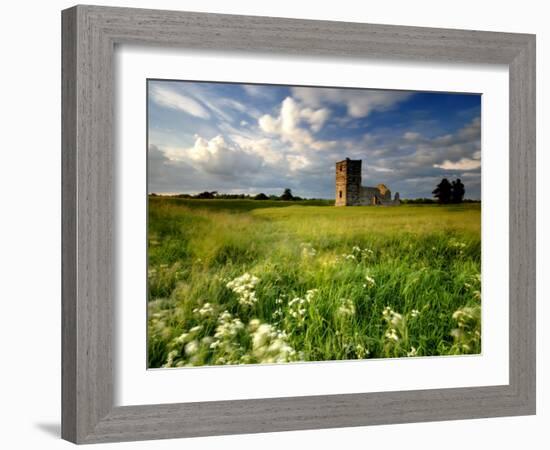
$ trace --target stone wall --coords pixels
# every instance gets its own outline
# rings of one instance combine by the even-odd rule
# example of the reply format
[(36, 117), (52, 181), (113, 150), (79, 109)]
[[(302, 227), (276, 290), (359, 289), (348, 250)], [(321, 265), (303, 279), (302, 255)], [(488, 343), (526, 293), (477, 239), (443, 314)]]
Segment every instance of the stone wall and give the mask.
[(394, 201), (391, 197), (391, 191), (384, 184), (380, 184), (375, 187), (371, 187), (361, 186), (361, 170), (362, 160), (353, 160), (347, 159), (336, 163), (336, 195), (335, 206), (364, 206), (377, 205), (392, 206), (400, 204), (399, 193), (396, 193)]
[(376, 202), (379, 192), (377, 188), (373, 187), (367, 187), (361, 186), (359, 202), (358, 205), (365, 206), (373, 205), (377, 204)]

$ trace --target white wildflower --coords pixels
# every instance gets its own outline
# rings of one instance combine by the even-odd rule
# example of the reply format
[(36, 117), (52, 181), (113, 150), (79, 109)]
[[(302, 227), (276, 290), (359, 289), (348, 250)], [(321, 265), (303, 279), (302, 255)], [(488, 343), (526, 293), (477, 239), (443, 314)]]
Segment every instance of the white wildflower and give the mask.
[(256, 331), (260, 324), (261, 323), (259, 319), (253, 319), (249, 322), (248, 327), (249, 331), (253, 332)]
[(207, 301), (202, 307), (193, 309), (193, 313), (197, 314), (202, 317), (207, 317), (213, 315), (214, 311), (214, 307), (209, 303)]
[(355, 351), (357, 358), (362, 359), (369, 355), (370, 353), (370, 351), (360, 344), (357, 344), (355, 347)]
[(252, 353), (255, 359), (262, 363), (275, 363), (286, 362), (296, 360), (297, 355), (294, 349), (286, 341), (287, 337), (285, 333), (266, 323), (261, 323), (252, 334)]
[(251, 306), (258, 302), (254, 291), (255, 287), (259, 281), (258, 278), (248, 273), (244, 273), (243, 275), (234, 279), (226, 284), (226, 287), (232, 290), (238, 296), (240, 305)]
[(301, 245), (302, 249), (302, 253), (301, 253), (303, 258), (314, 257), (316, 254), (317, 253), (315, 249), (311, 244), (307, 243), (302, 243)]
[(310, 303), (318, 292), (318, 289), (311, 289), (307, 291), (305, 297), (306, 302)]
[(307, 305), (311, 303), (315, 297), (318, 291), (317, 289), (312, 289), (307, 291), (305, 297), (296, 297), (292, 299), (288, 302), (289, 311), (289, 315), (301, 326), (305, 323), (305, 317), (307, 313)]
[(396, 330), (394, 328), (390, 328), (386, 331), (385, 336), (388, 340), (391, 340), (396, 342), (399, 341), (399, 337)]
[(449, 241), (449, 245), (454, 248), (459, 249), (463, 249), (466, 247), (466, 243), (455, 240), (457, 239), (452, 239)]
[(190, 356), (195, 354), (198, 351), (199, 347), (199, 343), (197, 340), (193, 340), (185, 345), (185, 353)]
[(344, 299), (340, 299), (340, 305), (337, 310), (337, 312), (338, 316), (343, 317), (350, 317), (355, 315), (355, 305), (353, 301), (352, 300), (343, 298)]
[(369, 274), (365, 275), (366, 283), (367, 281), (366, 285), (370, 287), (375, 286), (375, 279), (369, 275), (367, 275)]
[(189, 337), (189, 333), (185, 332), (173, 340), (174, 344), (182, 344), (186, 342), (188, 337)]

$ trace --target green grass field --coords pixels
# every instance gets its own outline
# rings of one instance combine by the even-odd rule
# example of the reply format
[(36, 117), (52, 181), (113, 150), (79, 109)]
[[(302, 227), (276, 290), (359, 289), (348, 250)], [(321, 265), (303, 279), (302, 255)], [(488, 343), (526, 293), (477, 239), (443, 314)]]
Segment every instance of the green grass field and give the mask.
[(327, 201), (290, 202), (242, 200), (190, 200), (150, 196), (148, 232), (148, 363), (151, 368), (230, 364), (269, 363), (479, 353), (481, 347), (480, 324), (481, 280), (480, 203), (449, 206), (429, 205), (403, 205), (399, 207), (359, 207), (337, 208)]

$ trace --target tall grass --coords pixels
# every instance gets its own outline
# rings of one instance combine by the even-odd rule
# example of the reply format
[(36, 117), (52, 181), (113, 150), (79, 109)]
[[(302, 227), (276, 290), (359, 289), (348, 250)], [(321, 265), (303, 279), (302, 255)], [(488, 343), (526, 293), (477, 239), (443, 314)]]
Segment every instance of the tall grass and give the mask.
[(148, 242), (149, 263), (148, 318), (148, 361), (150, 367), (349, 359), (478, 353), (480, 349), (480, 272), (481, 260), (479, 204), (451, 206), (423, 205), (405, 205), (395, 208), (373, 207), (336, 208), (321, 202), (280, 202), (241, 200), (195, 200), (150, 198)]

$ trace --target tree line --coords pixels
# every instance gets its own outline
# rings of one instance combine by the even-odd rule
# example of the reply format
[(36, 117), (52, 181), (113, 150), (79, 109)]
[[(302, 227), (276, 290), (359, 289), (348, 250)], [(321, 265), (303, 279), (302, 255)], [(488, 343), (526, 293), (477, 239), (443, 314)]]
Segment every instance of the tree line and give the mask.
[[(460, 178), (450, 182), (447, 178), (443, 178), (432, 192), (434, 198), (401, 199), (402, 203), (409, 204), (430, 204), (435, 203), (446, 204), (471, 203), (477, 201), (464, 199), (465, 191), (465, 187)], [(237, 199), (260, 200), (289, 201), (314, 200), (322, 200), (314, 198), (305, 198), (293, 195), (291, 188), (286, 188), (281, 195), (268, 195), (261, 193), (253, 195), (245, 194), (234, 194), (220, 193), (217, 191), (206, 191), (195, 194), (178, 194), (172, 195), (169, 197), (191, 199)], [(152, 193), (151, 196), (158, 196), (158, 194)]]
[[(234, 194), (220, 193), (217, 191), (206, 191), (195, 194), (177, 194), (171, 195), (168, 197), (191, 199), (237, 199), (260, 200), (290, 201), (313, 200), (321, 200), (319, 199), (309, 199), (293, 195), (291, 188), (286, 188), (280, 196), (274, 195), (268, 195), (261, 193), (253, 195), (245, 194)], [(155, 193), (149, 194), (154, 197), (159, 195)]]

